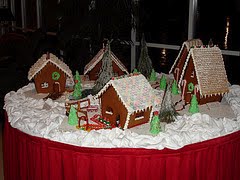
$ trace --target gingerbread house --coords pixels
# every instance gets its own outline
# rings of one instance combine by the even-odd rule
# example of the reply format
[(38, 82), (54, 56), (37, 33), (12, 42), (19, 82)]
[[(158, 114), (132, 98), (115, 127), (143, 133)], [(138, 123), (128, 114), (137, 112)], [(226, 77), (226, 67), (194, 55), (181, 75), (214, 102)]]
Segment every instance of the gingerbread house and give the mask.
[(73, 78), (72, 72), (69, 68), (63, 61), (59, 59), (54, 55), (50, 53), (46, 53), (48, 54), (43, 54), (41, 58), (39, 58), (37, 62), (31, 67), (28, 73), (28, 79), (30, 80), (34, 79), (35, 86), (37, 93), (50, 93), (57, 92), (55, 93), (63, 92), (65, 91), (66, 81), (67, 77), (71, 79)]
[(183, 67), (186, 60), (188, 54), (191, 47), (198, 46), (202, 46), (203, 44), (201, 40), (199, 39), (190, 39), (192, 40), (185, 41), (182, 45), (179, 52), (177, 57), (174, 62), (174, 63), (171, 68), (169, 72), (169, 74), (171, 73), (173, 74), (176, 81), (179, 82), (179, 77), (182, 72)]
[[(106, 50), (106, 47), (103, 47), (94, 57), (85, 67), (84, 70), (84, 76), (85, 76), (90, 80), (94, 80), (94, 81), (98, 79), (98, 75), (102, 66), (102, 59), (104, 54)], [(114, 76), (128, 75), (129, 74), (127, 69), (123, 64), (115, 55), (111, 50), (110, 54), (111, 53), (112, 64), (113, 68)]]
[(221, 101), (223, 94), (229, 92), (229, 85), (224, 64), (223, 57), (220, 49), (216, 46), (212, 47), (207, 46), (207, 47), (202, 46), (198, 47), (191, 48), (185, 61), (181, 73), (179, 77), (178, 86), (181, 87), (182, 94), (182, 98), (186, 104), (190, 103), (192, 95), (196, 94), (199, 104), (203, 104), (216, 101)]
[[(112, 126), (120, 127), (124, 129), (130, 128), (141, 124), (149, 122), (152, 116), (152, 112), (157, 101), (155, 101), (156, 96), (153, 89), (145, 77), (141, 74), (139, 75), (135, 75), (117, 79), (110, 80), (103, 88), (94, 98), (99, 98), (101, 106), (102, 116), (107, 118), (110, 122)], [(159, 95), (158, 98), (161, 99), (161, 95)], [(158, 103), (162, 103), (159, 100)]]

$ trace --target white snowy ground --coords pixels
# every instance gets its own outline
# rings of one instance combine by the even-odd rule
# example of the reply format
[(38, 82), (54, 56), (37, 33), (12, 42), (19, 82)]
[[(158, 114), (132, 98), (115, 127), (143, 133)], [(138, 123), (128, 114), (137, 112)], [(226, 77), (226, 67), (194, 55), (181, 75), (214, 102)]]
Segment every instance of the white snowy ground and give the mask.
[(200, 106), (200, 112), (192, 115), (187, 112), (188, 108), (187, 106), (180, 114), (174, 123), (168, 124), (161, 123), (162, 127), (162, 131), (156, 136), (152, 136), (149, 132), (149, 123), (130, 129), (124, 131), (117, 128), (110, 130), (102, 130), (86, 132), (86, 131), (79, 130), (67, 124), (67, 118), (65, 114), (65, 108), (64, 101), (60, 100), (56, 101), (49, 99), (45, 101), (42, 99), (43, 95), (39, 94), (37, 95), (35, 91), (34, 84), (30, 83), (28, 85), (20, 89), (16, 92), (12, 91), (6, 94), (4, 108), (7, 112), (9, 121), (12, 127), (16, 128), (28, 134), (64, 143), (87, 147), (97, 147), (104, 148), (125, 147), (155, 149), (162, 149), (165, 147), (172, 149), (177, 149), (189, 144), (199, 142), (232, 133), (240, 129), (240, 86), (236, 85), (231, 85), (229, 93), (225, 95), (223, 102), (219, 103), (211, 103), (204, 106)]

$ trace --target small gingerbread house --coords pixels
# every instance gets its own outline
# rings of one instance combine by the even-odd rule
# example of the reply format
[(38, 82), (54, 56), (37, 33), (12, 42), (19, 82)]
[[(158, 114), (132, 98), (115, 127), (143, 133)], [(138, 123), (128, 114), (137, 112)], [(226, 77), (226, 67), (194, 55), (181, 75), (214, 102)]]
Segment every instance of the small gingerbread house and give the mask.
[[(110, 80), (103, 88), (95, 97), (100, 99), (101, 108), (102, 116), (108, 118), (112, 125), (125, 129), (133, 127), (141, 124), (146, 123), (150, 120), (152, 116), (152, 112), (155, 101), (155, 97), (154, 90), (149, 83), (145, 77), (141, 74), (139, 75), (134, 75), (123, 78)], [(162, 101), (157, 101), (160, 103)]]
[(173, 73), (174, 77), (178, 84), (179, 80), (180, 77), (179, 77), (182, 72), (183, 67), (185, 62), (190, 49), (191, 48), (195, 46), (202, 46), (203, 44), (201, 40), (199, 39), (190, 39), (192, 40), (185, 41), (182, 45), (179, 52), (177, 57), (169, 72), (169, 74)]
[[(94, 57), (85, 67), (84, 70), (84, 75), (87, 76), (88, 76), (89, 80), (94, 80), (94, 81), (98, 79), (98, 75), (102, 66), (102, 59), (104, 54), (106, 50), (106, 47), (103, 47)], [(127, 75), (129, 74), (127, 69), (123, 64), (115, 55), (111, 50), (111, 56), (113, 69), (114, 75), (115, 77), (123, 75)]]
[(186, 104), (190, 103), (192, 95), (195, 94), (197, 97), (199, 104), (204, 104), (209, 102), (220, 101), (222, 98), (223, 94), (229, 92), (229, 85), (224, 64), (223, 57), (220, 49), (216, 46), (212, 47), (207, 46), (207, 47), (202, 46), (198, 47), (191, 48), (185, 61), (181, 73), (179, 77), (178, 86), (181, 87), (182, 94), (182, 98)]
[(30, 80), (34, 79), (35, 86), (37, 93), (50, 93), (57, 92), (55, 93), (63, 92), (65, 91), (66, 81), (67, 77), (71, 79), (73, 78), (72, 72), (69, 68), (63, 61), (59, 59), (54, 55), (50, 53), (46, 53), (48, 54), (43, 54), (41, 58), (39, 58), (37, 62), (31, 67), (28, 73), (28, 79)]

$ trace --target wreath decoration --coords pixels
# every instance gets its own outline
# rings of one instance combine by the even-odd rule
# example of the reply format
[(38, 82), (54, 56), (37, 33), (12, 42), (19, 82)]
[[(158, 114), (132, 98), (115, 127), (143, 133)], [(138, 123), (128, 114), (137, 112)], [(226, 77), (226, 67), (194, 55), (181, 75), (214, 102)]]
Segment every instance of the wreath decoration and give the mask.
[(195, 91), (194, 90), (194, 84), (193, 83), (189, 83), (188, 86), (188, 90), (191, 92)]
[(55, 72), (52, 73), (52, 79), (54, 80), (58, 80), (60, 78), (60, 74), (59, 73), (55, 71)]

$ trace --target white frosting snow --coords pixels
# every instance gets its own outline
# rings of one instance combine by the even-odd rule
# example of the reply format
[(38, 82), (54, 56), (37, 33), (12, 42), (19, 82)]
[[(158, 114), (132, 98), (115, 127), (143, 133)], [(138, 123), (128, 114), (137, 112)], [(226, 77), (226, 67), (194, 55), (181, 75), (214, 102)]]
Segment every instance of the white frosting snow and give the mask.
[[(4, 108), (7, 112), (8, 116), (8, 120), (13, 128), (16, 128), (30, 135), (41, 137), (55, 141), (86, 147), (110, 148), (119, 147), (141, 148), (154, 149), (162, 149), (166, 147), (172, 149), (178, 149), (186, 145), (218, 137), (238, 131), (240, 128), (240, 86), (234, 85), (230, 87), (230, 92), (224, 96), (226, 100), (234, 111), (236, 118), (231, 119), (225, 118), (213, 118), (206, 114), (199, 113), (192, 115), (188, 115), (178, 116), (175, 122), (165, 125), (162, 132), (155, 136), (148, 134), (135, 133), (133, 129), (122, 130), (117, 128), (110, 130), (104, 129), (96, 131), (95, 130), (88, 132), (81, 130), (79, 130), (67, 124), (67, 118), (65, 114), (65, 109), (64, 102), (57, 102), (50, 99), (45, 100), (31, 97), (27, 93), (35, 91), (33, 82), (15, 92), (13, 90), (6, 95)], [(150, 127), (148, 123), (141, 127)]]
[(49, 59), (47, 59), (47, 54), (43, 54), (38, 60), (29, 70), (28, 75), (28, 79), (31, 80), (37, 74), (50, 62), (56, 66), (60, 69), (71, 79), (73, 78), (72, 72), (68, 66), (60, 59), (56, 56), (51, 53), (49, 55)]

